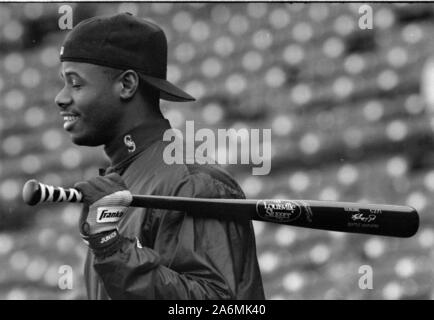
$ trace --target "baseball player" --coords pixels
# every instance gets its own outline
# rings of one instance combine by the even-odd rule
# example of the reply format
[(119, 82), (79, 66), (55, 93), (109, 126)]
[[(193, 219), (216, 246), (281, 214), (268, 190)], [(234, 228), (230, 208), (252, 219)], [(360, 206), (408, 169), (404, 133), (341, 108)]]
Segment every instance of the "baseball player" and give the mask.
[(64, 86), (55, 98), (64, 122), (64, 127), (75, 144), (86, 146), (103, 146), (112, 165), (98, 176), (75, 185), (84, 195), (84, 204), (79, 223), (79, 232), (89, 247), (85, 268), (85, 279), (88, 297), (92, 299), (264, 299), (263, 286), (257, 260), (254, 232), (250, 221), (222, 220), (191, 216), (188, 212), (176, 213), (170, 211), (128, 207), (133, 194), (180, 196), (206, 198), (245, 198), (244, 194), (237, 183), (222, 169), (215, 165), (166, 164), (162, 153), (168, 142), (163, 141), (163, 133), (171, 127), (160, 111), (159, 99), (182, 102), (193, 101), (192, 97), (166, 80), (167, 56), (167, 41), (163, 31), (156, 25), (126, 13), (116, 15), (94, 17), (81, 22), (68, 33), (60, 50), (61, 72)]

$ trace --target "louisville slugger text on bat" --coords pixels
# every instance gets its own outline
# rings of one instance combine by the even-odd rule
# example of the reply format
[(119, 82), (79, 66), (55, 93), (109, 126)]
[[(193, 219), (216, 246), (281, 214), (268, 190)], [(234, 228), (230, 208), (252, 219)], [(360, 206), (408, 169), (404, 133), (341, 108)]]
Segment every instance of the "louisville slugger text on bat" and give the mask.
[[(378, 204), (364, 204), (360, 203), (310, 200), (278, 200), (274, 199), (264, 200), (242, 199), (213, 199), (147, 195), (134, 195), (130, 206), (148, 208), (165, 209), (188, 213), (188, 214), (214, 218), (249, 219), (307, 228), (324, 230), (398, 237), (411, 237), (417, 232), (419, 225), (419, 217), (417, 212), (413, 207)], [(82, 202), (82, 195), (78, 190), (71, 188), (67, 189), (47, 185), (34, 180), (29, 180), (23, 187), (23, 199), (29, 206), (44, 202)]]

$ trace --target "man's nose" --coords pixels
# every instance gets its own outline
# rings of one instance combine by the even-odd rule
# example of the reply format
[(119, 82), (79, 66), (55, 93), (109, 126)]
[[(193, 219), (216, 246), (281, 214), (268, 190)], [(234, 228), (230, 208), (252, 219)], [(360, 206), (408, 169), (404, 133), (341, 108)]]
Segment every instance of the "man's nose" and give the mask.
[(71, 97), (67, 92), (67, 91), (64, 86), (64, 88), (62, 88), (56, 96), (55, 98), (55, 102), (60, 108), (64, 109), (69, 106), (72, 102), (72, 98)]

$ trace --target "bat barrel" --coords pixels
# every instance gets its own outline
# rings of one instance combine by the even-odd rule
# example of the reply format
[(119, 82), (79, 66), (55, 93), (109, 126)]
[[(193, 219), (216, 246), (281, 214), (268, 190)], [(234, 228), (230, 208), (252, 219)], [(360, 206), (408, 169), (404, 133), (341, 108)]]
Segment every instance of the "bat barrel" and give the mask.
[(419, 227), (419, 216), (416, 210), (409, 206), (384, 205), (380, 204), (367, 204), (340, 202), (308, 201), (310, 205), (311, 210), (316, 213), (312, 222), (306, 225), (306, 227), (322, 229), (347, 232), (398, 237), (408, 238), (414, 235), (417, 231)]

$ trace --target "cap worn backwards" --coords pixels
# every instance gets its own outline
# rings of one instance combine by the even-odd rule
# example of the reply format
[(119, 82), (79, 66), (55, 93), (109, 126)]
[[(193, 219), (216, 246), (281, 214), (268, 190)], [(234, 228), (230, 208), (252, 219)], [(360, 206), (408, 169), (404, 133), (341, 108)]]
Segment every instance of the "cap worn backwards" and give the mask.
[(136, 71), (144, 82), (160, 91), (160, 98), (165, 100), (182, 102), (195, 100), (193, 97), (171, 83), (167, 79), (167, 39), (162, 29), (155, 24), (127, 13), (123, 13), (112, 16), (98, 16), (87, 19), (76, 25), (67, 35), (62, 46), (60, 56), (61, 61), (83, 62), (120, 69), (132, 69)]

